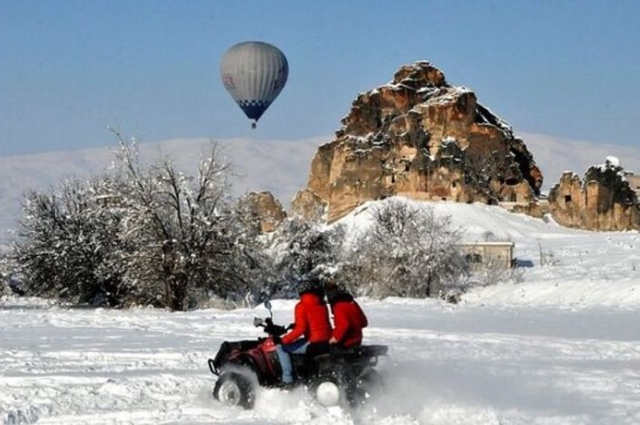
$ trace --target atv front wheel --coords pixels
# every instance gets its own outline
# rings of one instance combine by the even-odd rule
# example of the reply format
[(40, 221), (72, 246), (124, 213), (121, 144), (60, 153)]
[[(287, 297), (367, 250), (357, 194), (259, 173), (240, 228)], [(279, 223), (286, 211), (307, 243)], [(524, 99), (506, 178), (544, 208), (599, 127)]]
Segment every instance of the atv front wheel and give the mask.
[(213, 395), (215, 399), (227, 406), (239, 406), (249, 410), (253, 407), (255, 396), (254, 388), (250, 380), (246, 377), (238, 373), (232, 372), (223, 372), (217, 380), (213, 390)]

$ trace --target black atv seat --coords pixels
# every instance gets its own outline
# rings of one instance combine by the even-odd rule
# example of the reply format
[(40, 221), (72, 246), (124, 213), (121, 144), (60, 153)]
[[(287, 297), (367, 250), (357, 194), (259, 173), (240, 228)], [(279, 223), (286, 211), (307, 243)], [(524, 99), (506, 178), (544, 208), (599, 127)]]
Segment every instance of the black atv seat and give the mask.
[(360, 355), (370, 357), (386, 355), (388, 351), (388, 346), (384, 345), (363, 345), (359, 347)]
[(306, 360), (310, 360), (318, 356), (330, 353), (330, 345), (326, 342), (322, 342), (320, 343), (310, 343), (305, 353)]
[(360, 346), (355, 346), (347, 348), (338, 347), (338, 346), (331, 348), (331, 354), (336, 355), (341, 355), (347, 357), (363, 357), (370, 358), (388, 354), (388, 346), (384, 345), (362, 345)]

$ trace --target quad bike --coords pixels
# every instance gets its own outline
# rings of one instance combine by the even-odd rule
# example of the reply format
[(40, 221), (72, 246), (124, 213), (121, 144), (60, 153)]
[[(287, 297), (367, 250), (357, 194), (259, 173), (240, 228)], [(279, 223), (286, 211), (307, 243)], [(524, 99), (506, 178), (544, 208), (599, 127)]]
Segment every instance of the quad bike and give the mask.
[[(371, 397), (380, 393), (382, 389), (382, 380), (375, 368), (379, 356), (387, 355), (388, 347), (383, 345), (364, 345), (347, 349), (327, 345), (310, 345), (305, 354), (291, 354), (292, 364), (299, 383), (305, 386), (311, 395), (326, 407), (340, 405), (344, 407), (354, 407), (365, 402)], [(213, 397), (228, 406), (240, 406), (246, 409), (253, 408), (258, 386), (269, 388), (281, 388), (281, 368), (276, 352), (276, 342), (289, 328), (273, 324), (270, 304), (267, 300), (265, 304), (270, 313), (270, 318), (254, 318), (254, 326), (264, 328), (267, 336), (256, 340), (224, 341), (214, 359), (208, 359), (209, 370), (218, 377), (213, 390)]]

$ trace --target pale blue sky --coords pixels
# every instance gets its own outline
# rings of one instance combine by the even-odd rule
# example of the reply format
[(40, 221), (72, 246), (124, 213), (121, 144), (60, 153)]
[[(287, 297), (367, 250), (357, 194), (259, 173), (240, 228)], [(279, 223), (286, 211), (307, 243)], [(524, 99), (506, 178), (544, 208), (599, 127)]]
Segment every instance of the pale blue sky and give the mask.
[[(480, 101), (512, 125), (517, 132), (531, 132), (611, 144), (632, 144), (640, 141), (640, 1), (412, 1), (334, 0), (312, 1), (220, 0), (216, 1), (80, 0), (0, 0), (0, 155), (114, 145), (113, 135), (104, 129), (107, 125), (147, 142), (182, 137), (296, 139), (334, 133), (357, 94), (388, 82), (400, 65), (426, 59), (442, 70), (451, 84), (467, 86), (475, 91)], [(219, 59), (232, 44), (249, 40), (262, 40), (276, 45), (286, 54), (290, 66), (289, 83), (252, 132), (243, 113), (229, 97), (219, 79)]]

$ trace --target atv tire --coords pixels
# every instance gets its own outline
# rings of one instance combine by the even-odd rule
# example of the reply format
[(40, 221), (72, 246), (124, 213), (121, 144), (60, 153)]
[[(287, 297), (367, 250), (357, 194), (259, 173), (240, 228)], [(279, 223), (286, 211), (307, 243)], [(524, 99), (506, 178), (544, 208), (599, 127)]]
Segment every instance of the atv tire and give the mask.
[(214, 398), (226, 406), (239, 406), (245, 409), (251, 409), (255, 401), (255, 391), (250, 379), (239, 373), (233, 372), (223, 372), (217, 380), (213, 390), (213, 394)]
[(325, 407), (339, 406), (346, 407), (353, 407), (356, 405), (355, 390), (353, 383), (343, 375), (334, 373), (330, 374), (326, 373), (314, 377), (308, 387), (310, 395)]

